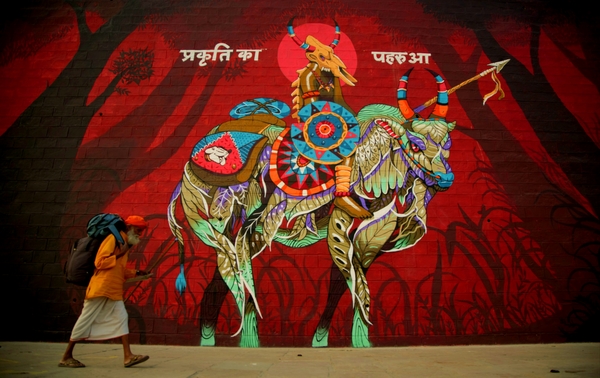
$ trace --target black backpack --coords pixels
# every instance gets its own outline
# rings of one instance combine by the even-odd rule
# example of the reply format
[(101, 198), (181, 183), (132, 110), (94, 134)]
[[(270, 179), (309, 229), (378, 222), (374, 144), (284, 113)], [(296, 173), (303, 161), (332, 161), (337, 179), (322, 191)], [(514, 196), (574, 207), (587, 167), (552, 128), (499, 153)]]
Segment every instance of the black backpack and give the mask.
[(64, 273), (66, 277), (66, 282), (81, 286), (87, 287), (94, 273), (95, 267), (94, 261), (98, 250), (102, 242), (109, 234), (113, 234), (120, 244), (124, 244), (124, 240), (118, 231), (126, 231), (125, 223), (121, 217), (116, 214), (108, 213), (101, 213), (91, 218), (87, 226), (87, 232), (88, 236), (78, 239), (73, 245), (66, 263), (64, 267)]

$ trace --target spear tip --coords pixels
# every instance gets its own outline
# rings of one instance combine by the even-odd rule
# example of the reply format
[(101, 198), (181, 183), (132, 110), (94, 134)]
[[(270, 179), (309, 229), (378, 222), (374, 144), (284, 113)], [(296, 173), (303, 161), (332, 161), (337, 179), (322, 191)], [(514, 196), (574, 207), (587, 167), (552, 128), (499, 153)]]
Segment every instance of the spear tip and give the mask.
[(505, 60), (496, 62), (488, 64), (488, 66), (494, 67), (497, 74), (498, 73), (499, 73), (510, 60), (511, 59), (507, 59)]

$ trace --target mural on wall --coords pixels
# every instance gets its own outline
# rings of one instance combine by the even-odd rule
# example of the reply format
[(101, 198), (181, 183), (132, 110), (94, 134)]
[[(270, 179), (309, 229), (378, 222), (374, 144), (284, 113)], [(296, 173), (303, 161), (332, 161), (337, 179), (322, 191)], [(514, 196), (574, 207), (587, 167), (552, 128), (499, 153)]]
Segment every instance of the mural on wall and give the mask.
[[(354, 311), (351, 334), (354, 347), (371, 347), (368, 335), (370, 322), (371, 297), (365, 273), (380, 254), (401, 251), (415, 245), (427, 231), (427, 206), (437, 193), (449, 189), (455, 179), (448, 161), (451, 144), (450, 134), (456, 123), (445, 121), (448, 110), (448, 93), (491, 73), (497, 88), (483, 99), (483, 104), (495, 93), (504, 93), (496, 75), (509, 61), (492, 63), (490, 68), (449, 90), (441, 75), (429, 70), (437, 84), (437, 96), (413, 110), (408, 102), (408, 84), (411, 67), (400, 79), (397, 91), (397, 107), (381, 104), (366, 105), (356, 114), (343, 98), (341, 82), (353, 87), (357, 82), (334, 51), (340, 40), (340, 28), (336, 21), (334, 40), (327, 46), (309, 34), (303, 43), (294, 32), (292, 17), (287, 26), (289, 35), (299, 47), (305, 50), (308, 64), (298, 71), (298, 78), (292, 83), (293, 123), (287, 126), (283, 119), (290, 114), (290, 108), (283, 102), (266, 98), (243, 101), (229, 113), (234, 119), (217, 126), (195, 146), (185, 167), (182, 181), (173, 192), (168, 219), (171, 230), (179, 243), (180, 271), (176, 288), (181, 294), (187, 285), (184, 272), (185, 252), (183, 236), (176, 218), (176, 209), (179, 198), (187, 221), (196, 237), (217, 252), (217, 270), (212, 280), (223, 280), (233, 296), (240, 315), (241, 347), (259, 347), (257, 317), (260, 312), (251, 260), (276, 241), (290, 248), (304, 248), (325, 239), (333, 263), (342, 275), (350, 292)], [(201, 320), (201, 345), (214, 345), (218, 312), (210, 318)], [(312, 343), (314, 347), (327, 346), (331, 318), (322, 315)], [(340, 287), (331, 284), (329, 296), (341, 297)], [(330, 304), (330, 311), (337, 307), (335, 302)], [(434, 110), (426, 109), (435, 102)]]
[(598, 249), (600, 238), (598, 175), (600, 162), (597, 19), (582, 10), (534, 1), (497, 2), (407, 0), (378, 2), (301, 0), (292, 4), (239, 0), (234, 8), (220, 2), (114, 0), (110, 2), (31, 0), (6, 17), (6, 26), (0, 32), (0, 155), (3, 274), (7, 302), (15, 303), (4, 338), (65, 340), (82, 303), (83, 292), (65, 285), (62, 269), (68, 245), (81, 234), (89, 217), (100, 212), (143, 215), (152, 225), (130, 260), (138, 269), (155, 271), (154, 279), (130, 287), (126, 293), (133, 342), (196, 345), (291, 346), (368, 346), (597, 340), (600, 311)]

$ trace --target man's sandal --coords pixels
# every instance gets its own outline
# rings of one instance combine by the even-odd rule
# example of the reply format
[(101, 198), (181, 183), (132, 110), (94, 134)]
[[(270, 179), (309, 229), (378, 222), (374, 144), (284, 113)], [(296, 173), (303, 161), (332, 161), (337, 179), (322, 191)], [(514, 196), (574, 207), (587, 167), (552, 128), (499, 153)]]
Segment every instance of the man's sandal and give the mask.
[(63, 362), (59, 362), (58, 367), (78, 368), (86, 367), (85, 366), (85, 365), (79, 361), (73, 358), (71, 358)]
[(133, 355), (128, 363), (124, 363), (124, 367), (130, 367), (143, 362), (147, 361), (149, 358), (149, 356), (145, 355), (146, 356), (140, 355)]

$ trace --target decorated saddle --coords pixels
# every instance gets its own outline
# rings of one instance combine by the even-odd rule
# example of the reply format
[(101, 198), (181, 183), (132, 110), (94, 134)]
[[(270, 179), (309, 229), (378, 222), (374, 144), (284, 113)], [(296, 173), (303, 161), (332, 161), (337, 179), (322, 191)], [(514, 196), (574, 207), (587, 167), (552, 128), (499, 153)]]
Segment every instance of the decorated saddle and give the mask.
[[(358, 122), (352, 113), (342, 106), (329, 101), (319, 101), (307, 105), (299, 111), (300, 122), (285, 128), (273, 143), (270, 156), (269, 173), (271, 179), (282, 191), (293, 196), (308, 196), (322, 192), (335, 186), (335, 166), (354, 153), (359, 137), (360, 130)], [(226, 186), (235, 185), (247, 181), (252, 174), (254, 166), (269, 138), (262, 134), (269, 126), (285, 127), (285, 122), (281, 119), (289, 114), (289, 107), (281, 102), (264, 98), (245, 101), (234, 108), (230, 114), (234, 119), (220, 125), (213, 134), (209, 134), (197, 143), (192, 152), (190, 159), (192, 171), (206, 183), (216, 186)]]
[(286, 123), (281, 119), (290, 114), (290, 108), (283, 102), (267, 98), (258, 98), (242, 102), (233, 108), (230, 114), (233, 119), (218, 126), (215, 132), (206, 136), (198, 142), (192, 151), (190, 159), (190, 167), (195, 174), (206, 183), (216, 186), (226, 186), (238, 184), (247, 181), (250, 177), (254, 168), (254, 164), (268, 140), (268, 138), (260, 133), (271, 126), (283, 127)]
[(254, 165), (248, 162), (255, 162), (257, 158), (268, 139), (264, 136), (256, 133), (236, 131), (226, 131), (208, 135), (197, 143), (192, 152), (190, 160), (193, 172), (206, 183), (217, 186), (226, 186), (238, 184), (248, 180), (251, 176)]

